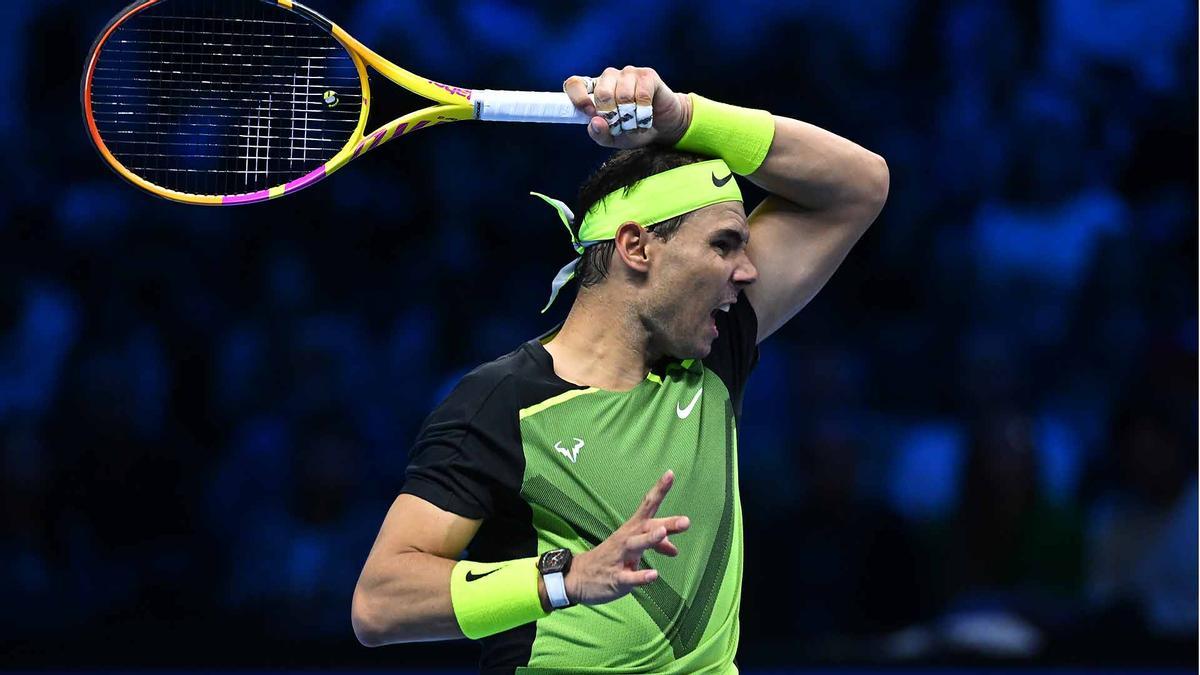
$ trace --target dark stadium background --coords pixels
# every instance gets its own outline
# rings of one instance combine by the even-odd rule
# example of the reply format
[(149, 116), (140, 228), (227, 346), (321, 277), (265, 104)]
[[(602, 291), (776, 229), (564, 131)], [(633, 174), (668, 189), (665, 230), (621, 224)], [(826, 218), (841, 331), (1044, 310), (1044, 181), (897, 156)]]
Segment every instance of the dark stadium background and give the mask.
[[(392, 59), (436, 80), (474, 87), (556, 89), (567, 75), (630, 63), (655, 66), (672, 88), (802, 118), (846, 136), (887, 157), (892, 193), (883, 213), (821, 295), (767, 344), (748, 392), (740, 445), (747, 546), (739, 664), (747, 671), (836, 666), (1195, 667), (1197, 650), (1197, 20), (1195, 3), (1179, 0), (956, 1), (549, 3), (312, 0), (313, 6)], [(350, 593), (381, 518), (401, 484), (408, 445), (424, 416), (466, 370), (551, 327), (567, 306), (539, 316), (552, 275), (572, 255), (555, 216), (526, 192), (568, 197), (605, 155), (578, 128), (463, 124), (421, 132), (383, 148), (294, 198), (220, 210), (171, 204), (130, 188), (100, 162), (84, 134), (77, 89), (87, 46), (125, 0), (0, 3), (0, 133), (5, 151), (0, 223), (0, 667), (40, 669), (468, 668), (478, 653), (471, 643), (360, 648), (349, 626)]]

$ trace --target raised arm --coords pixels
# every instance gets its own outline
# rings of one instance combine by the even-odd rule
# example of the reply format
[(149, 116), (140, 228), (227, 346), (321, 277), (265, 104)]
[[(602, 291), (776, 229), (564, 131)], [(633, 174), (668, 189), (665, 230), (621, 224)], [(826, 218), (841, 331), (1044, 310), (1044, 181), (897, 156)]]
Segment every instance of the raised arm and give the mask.
[[(882, 209), (889, 187), (889, 171), (884, 159), (848, 140), (810, 124), (782, 116), (774, 116), (774, 134), (764, 160), (747, 178), (771, 193), (749, 216), (751, 236), (748, 252), (758, 271), (758, 281), (745, 290), (757, 314), (759, 343), (784, 324), (817, 294)], [(594, 83), (594, 102), (588, 95), (588, 78), (573, 75), (563, 86), (578, 108), (594, 116), (587, 133), (595, 142), (606, 147), (629, 148), (655, 143), (675, 146), (692, 123), (693, 101), (689, 96), (672, 92), (653, 69), (628, 66), (623, 69), (608, 68)], [(619, 121), (623, 113), (648, 106), (653, 110), (653, 128), (621, 131)]]
[(758, 316), (758, 342), (763, 341), (801, 310), (821, 289), (880, 212), (889, 190), (889, 171), (883, 158), (844, 138), (808, 123), (775, 115), (775, 134), (763, 165), (748, 178), (771, 194), (748, 216), (752, 235), (747, 251), (759, 272), (759, 280), (745, 291)]

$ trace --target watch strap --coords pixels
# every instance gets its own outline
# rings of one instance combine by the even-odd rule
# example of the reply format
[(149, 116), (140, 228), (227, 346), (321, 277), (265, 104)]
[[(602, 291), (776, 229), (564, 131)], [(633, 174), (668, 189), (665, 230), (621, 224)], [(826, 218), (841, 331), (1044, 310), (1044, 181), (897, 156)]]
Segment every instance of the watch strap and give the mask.
[(565, 587), (565, 576), (561, 571), (549, 574), (543, 574), (543, 580), (551, 606), (556, 609), (566, 607), (570, 604)]

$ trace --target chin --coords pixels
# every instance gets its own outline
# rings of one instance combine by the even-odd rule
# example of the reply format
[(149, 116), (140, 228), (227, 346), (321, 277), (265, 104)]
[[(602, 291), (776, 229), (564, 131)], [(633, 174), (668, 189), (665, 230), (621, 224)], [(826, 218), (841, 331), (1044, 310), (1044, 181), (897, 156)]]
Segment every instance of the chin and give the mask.
[(713, 339), (702, 339), (701, 341), (690, 346), (689, 348), (680, 351), (687, 352), (676, 357), (681, 360), (692, 359), (699, 360), (704, 358), (711, 354)]
[(699, 360), (708, 356), (712, 347), (711, 342), (707, 342), (696, 343), (680, 346), (669, 351), (668, 353), (671, 359), (682, 361), (690, 359), (695, 360)]

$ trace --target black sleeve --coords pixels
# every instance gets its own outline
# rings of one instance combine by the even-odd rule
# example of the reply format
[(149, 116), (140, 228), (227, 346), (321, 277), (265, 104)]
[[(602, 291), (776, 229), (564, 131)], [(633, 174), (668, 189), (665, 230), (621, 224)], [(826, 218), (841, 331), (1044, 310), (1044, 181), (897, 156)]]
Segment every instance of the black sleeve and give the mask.
[(710, 353), (703, 361), (705, 366), (715, 372), (722, 380), (729, 391), (735, 414), (740, 417), (742, 400), (745, 384), (758, 359), (757, 334), (758, 330), (757, 317), (745, 293), (741, 292), (728, 313), (717, 313), (718, 337), (713, 343)]
[(523, 457), (519, 442), (518, 411), (513, 405), (511, 378), (478, 370), (467, 375), (443, 402), (426, 419), (411, 450), (402, 492), (417, 496), (444, 510), (472, 519), (485, 519), (493, 516), (504, 500), (504, 491), (511, 490), (514, 479), (518, 485), (523, 467)]

